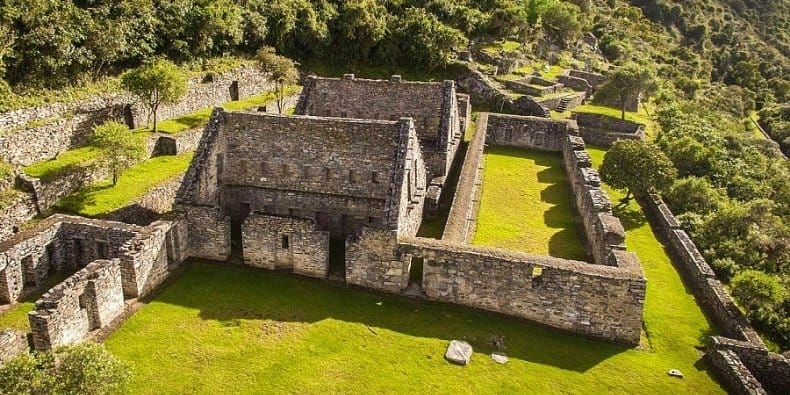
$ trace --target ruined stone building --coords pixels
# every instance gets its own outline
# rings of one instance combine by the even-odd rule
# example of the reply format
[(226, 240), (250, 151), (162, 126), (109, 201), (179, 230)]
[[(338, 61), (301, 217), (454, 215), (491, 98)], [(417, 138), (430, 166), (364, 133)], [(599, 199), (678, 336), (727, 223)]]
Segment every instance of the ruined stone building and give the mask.
[(468, 95), (457, 93), (454, 81), (450, 80), (442, 82), (405, 82), (397, 74), (389, 80), (375, 80), (355, 78), (353, 74), (346, 74), (342, 79), (326, 78), (311, 76), (306, 79), (296, 110), (297, 114), (329, 117), (397, 120), (403, 117), (413, 118), (427, 168), (429, 189), (427, 199), (428, 215), (434, 214), (440, 194), (469, 121), (471, 108)]
[(242, 253), (245, 263), (266, 268), (290, 268), (297, 272), (318, 277), (327, 276), (331, 240), (335, 242), (341, 263), (346, 239), (365, 229), (391, 230), (399, 234), (414, 235), (421, 222), (426, 189), (426, 172), (413, 120), (405, 117), (394, 121), (304, 116), (284, 116), (260, 113), (234, 113), (216, 109), (176, 198), (175, 211), (189, 223), (192, 256), (223, 260), (231, 254), (233, 246)]

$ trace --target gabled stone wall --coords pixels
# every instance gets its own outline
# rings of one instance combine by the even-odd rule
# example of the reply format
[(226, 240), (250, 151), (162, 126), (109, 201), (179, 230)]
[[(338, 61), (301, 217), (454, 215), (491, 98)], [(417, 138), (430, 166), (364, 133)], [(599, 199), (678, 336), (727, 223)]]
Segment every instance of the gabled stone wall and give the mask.
[(244, 222), (242, 226), (243, 256), (246, 265), (272, 270), (281, 269), (293, 270), (297, 274), (321, 278), (326, 277), (329, 263), (329, 232), (319, 230), (313, 221), (305, 219), (272, 216), (252, 213)]
[(33, 333), (34, 348), (39, 351), (49, 350), (56, 347), (81, 341), (92, 331), (106, 326), (124, 311), (124, 302), (119, 261), (98, 260), (93, 262), (46, 293), (36, 303), (36, 309), (29, 314), (31, 328)]
[(414, 119), (415, 126), (429, 173), (428, 178), (447, 176), (463, 133), (458, 108), (455, 84), (452, 80), (441, 82), (408, 82), (395, 75), (391, 80), (372, 80), (355, 78), (353, 74), (347, 74), (341, 79), (308, 77), (296, 108), (296, 114), (331, 117), (390, 120), (397, 120), (407, 116)]

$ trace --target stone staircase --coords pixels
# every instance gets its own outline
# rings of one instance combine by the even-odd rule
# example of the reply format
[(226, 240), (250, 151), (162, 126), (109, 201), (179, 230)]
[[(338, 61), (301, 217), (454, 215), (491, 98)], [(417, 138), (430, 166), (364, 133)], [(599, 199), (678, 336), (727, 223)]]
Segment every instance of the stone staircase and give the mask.
[(562, 97), (558, 105), (554, 110), (560, 113), (561, 113), (565, 112), (568, 108), (568, 107), (571, 102), (571, 98), (569, 97)]

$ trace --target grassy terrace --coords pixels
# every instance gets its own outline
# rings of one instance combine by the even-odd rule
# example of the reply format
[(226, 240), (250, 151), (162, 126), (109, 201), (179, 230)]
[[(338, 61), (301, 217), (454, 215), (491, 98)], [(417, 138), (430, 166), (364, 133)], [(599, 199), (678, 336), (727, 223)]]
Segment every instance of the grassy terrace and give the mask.
[(571, 208), (569, 189), (560, 156), (556, 154), (536, 151), (528, 151), (503, 147), (491, 147), (486, 150), (480, 211), (474, 243), (570, 259), (585, 260), (586, 256), (582, 243), (578, 236), (577, 220)]
[(110, 180), (102, 181), (62, 199), (57, 206), (59, 210), (75, 214), (92, 217), (110, 213), (129, 204), (136, 199), (143, 196), (150, 189), (165, 181), (186, 171), (192, 158), (192, 153), (175, 156), (159, 156), (142, 162), (126, 170), (119, 176), (117, 185), (113, 186)]
[[(584, 104), (564, 113), (560, 113), (555, 111), (551, 111), (551, 117), (554, 119), (566, 119), (570, 117), (573, 112), (601, 114), (607, 116), (618, 119), (622, 118), (620, 109), (592, 104)], [(655, 121), (648, 114), (645, 103), (640, 107), (638, 112), (625, 111), (625, 120), (644, 124), (647, 138), (650, 139), (655, 138), (655, 132), (657, 128)]]
[[(469, 309), (331, 286), (322, 282), (236, 266), (195, 263), (176, 282), (127, 321), (107, 342), (109, 349), (133, 367), (133, 390), (139, 393), (329, 392), (402, 393), (406, 392), (467, 393), (724, 393), (708, 373), (697, 348), (712, 329), (684, 284), (635, 203), (617, 213), (624, 221), (629, 249), (639, 256), (649, 283), (644, 314), (646, 337), (642, 349), (628, 349)], [(447, 343), (450, 339), (466, 339), (476, 348), (471, 364), (465, 367), (452, 366), (442, 359)], [(530, 162), (540, 162), (546, 169), (532, 170), (547, 186), (532, 187), (539, 190), (558, 188), (545, 179), (554, 172), (539, 155), (525, 158), (501, 155), (528, 167)], [(510, 363), (498, 366), (488, 356), (494, 336), (503, 336)], [(510, 210), (526, 199), (502, 200), (500, 209)], [(666, 372), (675, 367), (686, 375), (682, 380), (669, 377)], [(487, 152), (487, 168), (497, 168), (497, 158)], [(591, 149), (596, 165), (600, 164), (604, 151)], [(535, 220), (534, 227), (548, 227)], [(613, 192), (613, 200), (622, 196)], [(547, 206), (550, 212), (556, 203)], [(528, 199), (536, 204), (542, 200)]]
[[(94, 165), (99, 155), (98, 150), (91, 146), (85, 146), (63, 152), (54, 159), (37, 162), (22, 169), (27, 175), (43, 179), (51, 179), (70, 170), (75, 167), (82, 167)], [(213, 108), (205, 108), (180, 117), (158, 122), (157, 128), (159, 132), (176, 135), (203, 126), (208, 122)], [(272, 103), (275, 97), (273, 92), (264, 92), (243, 100), (224, 103), (223, 108), (233, 111), (245, 110)], [(134, 131), (141, 140), (150, 137), (151, 128), (141, 128)], [(285, 89), (287, 96), (299, 92), (299, 86), (290, 86)]]

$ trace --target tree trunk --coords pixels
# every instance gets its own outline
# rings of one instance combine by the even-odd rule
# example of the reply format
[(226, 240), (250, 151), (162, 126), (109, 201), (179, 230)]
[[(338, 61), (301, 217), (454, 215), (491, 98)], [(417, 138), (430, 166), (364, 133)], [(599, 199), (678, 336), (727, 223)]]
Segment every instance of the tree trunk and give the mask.
[(278, 82), (277, 87), (276, 100), (279, 114), (283, 114), (283, 93), (284, 95), (283, 88), (283, 84)]
[(115, 186), (117, 185), (117, 178), (118, 180), (117, 173), (117, 169), (115, 168), (113, 168), (112, 174), (113, 172), (112, 179), (112, 185)]

